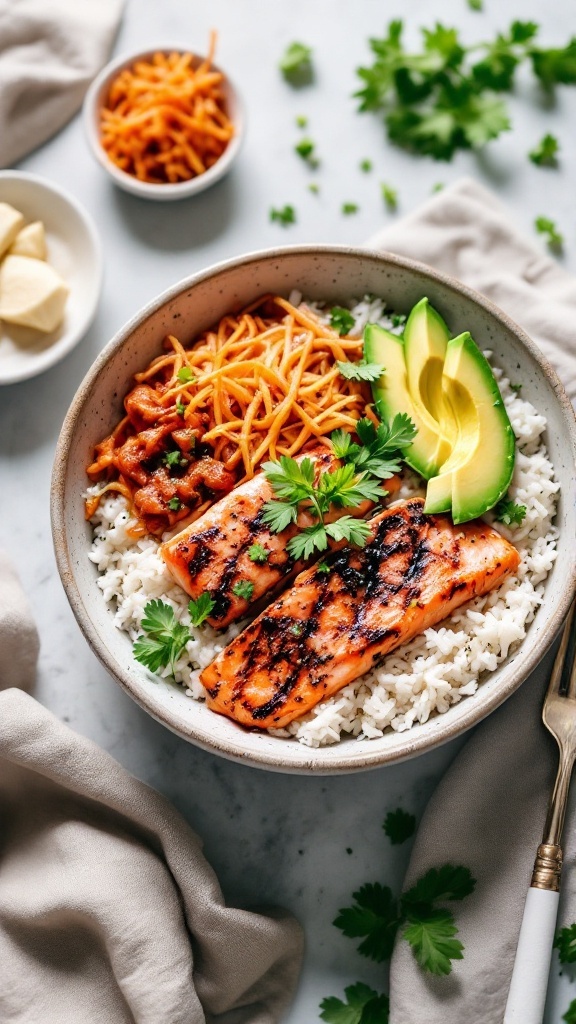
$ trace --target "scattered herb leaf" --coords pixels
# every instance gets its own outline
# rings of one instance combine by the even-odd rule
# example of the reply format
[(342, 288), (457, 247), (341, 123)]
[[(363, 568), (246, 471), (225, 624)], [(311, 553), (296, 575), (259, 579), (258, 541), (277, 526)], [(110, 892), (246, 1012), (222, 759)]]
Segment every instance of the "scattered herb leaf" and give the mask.
[(250, 601), (254, 590), (254, 583), (248, 580), (240, 580), (233, 586), (232, 591), (234, 595), (247, 601)]
[(316, 182), (312, 182), (308, 184), (308, 189), (311, 193), (316, 194), (318, 194), (320, 190), (319, 186)]
[(330, 572), (330, 566), (324, 561), (319, 561), (316, 566), (316, 571), (324, 574)]
[(320, 1018), (329, 1024), (388, 1024), (389, 1018), (389, 1000), (387, 995), (377, 993), (365, 984), (359, 982), (344, 989), (346, 1003), (336, 997), (326, 997), (320, 1004)]
[(363, 359), (357, 362), (345, 361), (337, 361), (337, 365), (340, 373), (345, 379), (371, 382), (378, 380), (384, 371), (384, 365), (373, 363), (366, 363)]
[(174, 512), (178, 512), (181, 508), (182, 504), (178, 496), (173, 496), (167, 503), (170, 510)]
[(514, 391), (514, 392), (518, 394), (521, 390), (522, 388), (522, 384), (516, 384), (510, 383), (510, 389)]
[(537, 232), (546, 235), (546, 240), (549, 247), (557, 252), (562, 249), (564, 241), (564, 237), (557, 229), (555, 222), (548, 218), (543, 216), (539, 216), (535, 220), (534, 224)]
[(294, 623), (291, 627), (291, 631), (294, 636), (299, 637), (302, 633), (302, 625), (299, 623)]
[(474, 11), (479, 12), (483, 10), (483, 0), (467, 0), (469, 8)]
[(449, 975), (452, 969), (452, 961), (463, 958), (463, 945), (460, 940), (454, 938), (458, 930), (454, 922), (454, 917), (450, 910), (442, 909), (431, 909), (425, 914), (421, 914), (417, 920), (411, 920), (401, 935), (412, 947), (417, 963), (425, 970), (435, 975)]
[(189, 629), (178, 621), (172, 607), (161, 599), (154, 599), (146, 604), (141, 624), (145, 636), (140, 637), (133, 643), (133, 652), (136, 660), (147, 667), (152, 672), (157, 672), (160, 668), (170, 666), (173, 674), (175, 664), (190, 638)]
[(192, 383), (196, 380), (195, 376), (191, 370), (188, 366), (184, 366), (178, 371), (177, 376), (178, 380), (183, 383)]
[(305, 129), (308, 124), (308, 118), (302, 115), (298, 115), (295, 119), (296, 126), (301, 129)]
[(283, 226), (296, 223), (296, 213), (294, 207), (288, 204), (279, 209), (271, 208), (269, 213), (270, 221), (279, 223)]
[(285, 78), (293, 83), (297, 83), (310, 77), (312, 72), (312, 61), (311, 63), (312, 52), (311, 48), (300, 42), (294, 42), (288, 45), (279, 63), (279, 67)]
[(162, 457), (162, 461), (167, 467), (172, 468), (187, 466), (187, 459), (179, 449), (167, 453)]
[(529, 159), (536, 165), (541, 166), (556, 167), (558, 163), (557, 159), (557, 155), (559, 151), (559, 143), (557, 137), (546, 133), (535, 148), (529, 152)]
[(315, 143), (310, 138), (306, 137), (299, 141), (294, 148), (296, 153), (311, 166), (314, 167), (318, 166), (318, 160), (315, 154)]
[(393, 328), (394, 327), (398, 327), (404, 325), (406, 321), (407, 317), (405, 314), (400, 314), (394, 313), (391, 318)]
[(554, 948), (558, 949), (560, 962), (564, 964), (576, 963), (576, 922), (570, 926), (560, 929), (557, 933), (554, 940)]
[(512, 500), (506, 499), (502, 499), (495, 507), (494, 511), (495, 519), (507, 525), (515, 524), (520, 525), (523, 521), (527, 512), (527, 508), (525, 505), (517, 504)]
[(442, 182), (438, 182), (433, 185), (432, 190), (431, 190), (433, 194), (441, 191), (445, 188), (445, 184)]
[(188, 608), (193, 627), (199, 627), (211, 613), (216, 605), (215, 601), (208, 592), (204, 592), (195, 600), (190, 600)]
[(341, 909), (333, 923), (347, 937), (364, 939), (357, 948), (360, 953), (377, 962), (383, 962), (391, 957), (396, 934), (401, 921), (399, 915), (397, 902), (394, 898), (391, 889), (378, 883), (369, 883), (353, 894), (354, 903), (352, 907)]
[(396, 189), (385, 183), (381, 183), (381, 195), (389, 211), (395, 211), (398, 206), (398, 194)]
[(416, 826), (416, 817), (400, 808), (396, 810), (387, 813), (383, 826), (383, 829), (393, 845), (398, 845), (403, 843), (413, 836)]
[(566, 1022), (566, 1024), (576, 1024), (576, 999), (571, 1001), (571, 1002), (567, 1010), (563, 1016), (562, 1015), (562, 1020)]
[(176, 402), (176, 409), (178, 414), (183, 417), (185, 414), (186, 407), (182, 402), (180, 398), (178, 398)]
[(350, 215), (358, 213), (359, 208), (357, 204), (352, 202), (344, 202), (341, 208), (341, 212), (345, 215)]
[(265, 547), (259, 544), (253, 544), (248, 551), (248, 555), (251, 561), (261, 564), (266, 563), (270, 553)]
[(461, 900), (472, 893), (475, 887), (475, 882), (469, 869), (463, 866), (455, 866), (448, 863), (439, 868), (433, 868), (420, 878), (414, 886), (402, 895), (401, 899), (404, 910), (417, 908), (423, 904), (431, 904), (436, 901), (446, 901)]
[(373, 165), (371, 159), (364, 159), (359, 163), (360, 170), (364, 173), (368, 173), (372, 171)]
[(330, 311), (330, 326), (337, 331), (339, 335), (347, 335), (352, 331), (355, 325), (355, 319), (350, 310), (339, 306), (333, 306)]

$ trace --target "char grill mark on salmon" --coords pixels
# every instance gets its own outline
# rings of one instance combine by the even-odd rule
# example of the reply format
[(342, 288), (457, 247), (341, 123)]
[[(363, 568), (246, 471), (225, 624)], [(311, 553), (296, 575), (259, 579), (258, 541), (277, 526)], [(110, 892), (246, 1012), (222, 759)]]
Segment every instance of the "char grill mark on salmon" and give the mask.
[[(250, 602), (234, 593), (234, 588), (241, 580), (253, 584), (250, 605), (269, 593), (283, 580), (287, 581), (305, 565), (304, 561), (295, 562), (287, 550), (287, 542), (302, 528), (315, 522), (310, 515), (301, 512), (298, 523), (275, 535), (263, 522), (263, 506), (275, 497), (272, 488), (262, 472), (215, 503), (204, 515), (161, 547), (161, 555), (178, 584), (194, 599), (207, 591), (216, 603), (207, 621), (216, 628), (222, 628), (246, 614)], [(326, 447), (302, 455), (297, 461), (307, 456), (316, 461), (318, 473), (335, 469), (340, 463)], [(343, 508), (326, 517), (327, 522), (345, 514), (362, 517), (374, 506), (367, 501), (356, 508)], [(266, 548), (266, 562), (253, 562), (248, 553), (254, 544)], [(383, 482), (390, 494), (399, 485), (396, 477)]]
[(416, 498), (394, 505), (371, 520), (372, 538), (363, 550), (348, 548), (328, 556), (329, 572), (319, 572), (313, 567), (302, 572), (291, 587), (236, 638), (201, 674), (209, 707), (246, 725), (259, 728), (283, 727), (381, 662), (385, 655), (419, 633), (450, 615), (454, 609), (477, 595), (486, 593), (517, 569), (520, 559), (515, 547), (481, 520), (455, 527), (447, 515), (424, 515), (422, 499)]

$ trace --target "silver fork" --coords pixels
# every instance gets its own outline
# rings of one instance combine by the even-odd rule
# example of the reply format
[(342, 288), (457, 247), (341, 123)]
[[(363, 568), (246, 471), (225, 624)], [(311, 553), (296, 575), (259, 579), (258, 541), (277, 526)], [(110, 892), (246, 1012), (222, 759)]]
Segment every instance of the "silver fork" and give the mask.
[(573, 602), (563, 630), (561, 642), (554, 664), (542, 712), (543, 723), (555, 738), (559, 748), (559, 766), (545, 824), (542, 841), (537, 850), (530, 887), (527, 896), (503, 1024), (542, 1024), (558, 906), (562, 861), (561, 843), (571, 776), (576, 756), (576, 662), (573, 645), (576, 628), (576, 602)]

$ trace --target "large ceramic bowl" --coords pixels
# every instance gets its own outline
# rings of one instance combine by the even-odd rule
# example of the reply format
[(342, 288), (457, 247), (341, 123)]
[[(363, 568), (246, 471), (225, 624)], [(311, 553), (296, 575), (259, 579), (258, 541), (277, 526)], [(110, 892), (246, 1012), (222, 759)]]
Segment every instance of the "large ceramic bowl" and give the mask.
[[(357, 771), (415, 756), (456, 736), (485, 717), (516, 690), (548, 649), (565, 615), (575, 587), (576, 522), (574, 469), (576, 442), (575, 418), (558, 377), (523, 331), (488, 300), (459, 283), (420, 264), (388, 254), (346, 248), (309, 246), (260, 252), (227, 262), (178, 283), (139, 312), (106, 346), (80, 386), (63, 425), (56, 454), (52, 493), (53, 531), (59, 570), (70, 603), (88, 643), (114, 678), (151, 715), (184, 738), (217, 754), (249, 764), (286, 772), (326, 774)], [(116, 629), (96, 582), (96, 569), (87, 556), (91, 529), (84, 519), (85, 467), (91, 459), (94, 444), (111, 429), (121, 416), (122, 400), (134, 373), (146, 366), (159, 351), (165, 334), (175, 331), (184, 343), (232, 309), (239, 309), (266, 291), (287, 294), (295, 287), (311, 298), (323, 298), (332, 303), (367, 293), (381, 295), (394, 310), (406, 311), (425, 293), (455, 332), (468, 328), (482, 348), (492, 349), (496, 363), (522, 385), (522, 394), (548, 418), (547, 443), (561, 488), (558, 516), (559, 556), (546, 582), (544, 599), (522, 645), (494, 672), (485, 679), (475, 695), (403, 733), (391, 732), (376, 740), (349, 739), (319, 750), (254, 731), (249, 731), (186, 696), (182, 688), (149, 676), (133, 658), (129, 637)]]

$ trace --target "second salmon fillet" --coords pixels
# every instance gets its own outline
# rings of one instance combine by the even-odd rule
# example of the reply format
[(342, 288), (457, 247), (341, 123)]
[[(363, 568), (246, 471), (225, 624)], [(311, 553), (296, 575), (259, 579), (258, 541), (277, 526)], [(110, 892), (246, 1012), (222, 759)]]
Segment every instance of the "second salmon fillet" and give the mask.
[(253, 621), (201, 674), (209, 708), (250, 727), (282, 728), (378, 664), (387, 653), (451, 614), (454, 609), (474, 597), (492, 589), (519, 566), (519, 554), (507, 540), (480, 520), (455, 527), (447, 515), (424, 515), (422, 498), (397, 503), (371, 520), (372, 538), (363, 550), (348, 548), (327, 557), (328, 572), (312, 567), (299, 574), (292, 587)]

